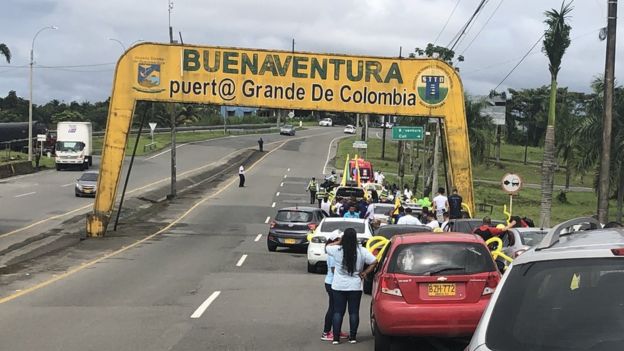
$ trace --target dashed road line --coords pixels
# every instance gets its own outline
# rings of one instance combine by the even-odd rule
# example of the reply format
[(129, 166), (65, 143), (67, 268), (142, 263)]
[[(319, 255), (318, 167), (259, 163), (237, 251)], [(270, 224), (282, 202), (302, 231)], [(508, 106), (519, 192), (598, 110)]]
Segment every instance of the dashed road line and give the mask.
[(276, 195), (276, 197), (279, 197), (280, 193), (281, 192), (277, 192)]
[(267, 216), (267, 217), (264, 223), (267, 224), (268, 224), (270, 220), (270, 216)]
[(285, 176), (282, 178), (286, 179), (287, 177), (287, 175), (283, 175)]
[(247, 254), (243, 254), (239, 260), (236, 264), (237, 267), (241, 267), (245, 261), (248, 256)]
[(69, 184), (65, 184), (60, 187), (68, 187), (73, 185), (76, 183), (67, 183)]
[(200, 305), (190, 317), (191, 318), (196, 319), (201, 317), (206, 310), (216, 299), (220, 294), (222, 292), (218, 291), (215, 291)]
[(254, 242), (258, 242), (262, 237), (262, 234), (258, 234), (254, 240)]
[(32, 195), (37, 193), (35, 192), (30, 192), (26, 193), (13, 196), (15, 197), (13, 198), (18, 198), (27, 196)]
[(283, 187), (284, 186), (284, 182), (283, 181), (280, 185), (280, 187)]
[(276, 205), (276, 202), (273, 202), (271, 206), (273, 209)]
[(289, 172), (292, 170), (289, 168), (286, 170)]

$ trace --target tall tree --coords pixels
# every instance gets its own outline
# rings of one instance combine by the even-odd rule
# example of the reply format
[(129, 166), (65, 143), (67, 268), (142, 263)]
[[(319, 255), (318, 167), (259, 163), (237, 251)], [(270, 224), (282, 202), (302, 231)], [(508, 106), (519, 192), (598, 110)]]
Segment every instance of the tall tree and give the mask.
[(471, 157), (472, 161), (476, 164), (481, 163), (486, 160), (489, 154), (489, 146), (493, 136), (493, 131), (495, 127), (490, 116), (484, 115), (481, 112), (484, 105), (483, 101), (475, 101), (467, 96), (465, 96), (465, 109), (470, 143)]
[(10, 63), (11, 58), (11, 54), (10, 50), (6, 44), (2, 43), (0, 43), (0, 56), (4, 56), (4, 57), (8, 64), (9, 63)]
[(569, 15), (572, 10), (571, 4), (563, 2), (560, 10), (553, 9), (545, 12), (547, 29), (545, 30), (542, 50), (546, 55), (549, 61), (549, 70), (551, 77), (551, 84), (549, 105), (548, 122), (545, 140), (544, 155), (542, 166), (540, 225), (542, 227), (550, 227), (550, 223), (555, 165), (555, 132), (557, 88), (557, 77), (560, 70), (563, 56), (570, 43), (570, 35), (571, 27), (567, 22)]

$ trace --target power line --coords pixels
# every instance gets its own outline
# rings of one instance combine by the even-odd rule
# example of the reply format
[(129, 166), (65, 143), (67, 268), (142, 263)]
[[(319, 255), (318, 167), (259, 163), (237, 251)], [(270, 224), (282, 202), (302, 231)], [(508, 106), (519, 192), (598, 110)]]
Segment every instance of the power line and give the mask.
[(435, 46), (441, 35), (444, 31), (449, 23), (454, 13), (458, 7), (458, 6), (461, 1), (462, 0), (457, 0), (457, 1), (451, 12), (448, 17), (445, 23), (434, 41), (433, 45)]
[(485, 4), (489, 0), (481, 0), (481, 1), (474, 12), (469, 19), (458, 33), (451, 41), (447, 46), (450, 50), (453, 50), (471, 25), (474, 20), (483, 8)]
[(515, 70), (524, 60), (539, 43), (540, 43), (544, 36), (544, 34), (543, 33), (540, 37), (527, 52), (520, 60), (512, 69), (494, 89), (494, 92)]
[(475, 36), (468, 45), (462, 52), (460, 55), (463, 55), (471, 46), (487, 25), (498, 10), (504, 1), (505, 0), (500, 0), (500, 1), (495, 9), (492, 13), (488, 18), (477, 34)]

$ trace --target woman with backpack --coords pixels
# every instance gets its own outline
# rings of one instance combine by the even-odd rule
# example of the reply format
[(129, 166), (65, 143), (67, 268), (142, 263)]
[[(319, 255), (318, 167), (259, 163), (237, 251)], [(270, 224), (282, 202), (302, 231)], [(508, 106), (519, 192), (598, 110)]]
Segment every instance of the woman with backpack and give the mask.
[[(358, 244), (356, 232), (354, 228), (347, 228), (341, 238), (326, 247), (327, 255), (334, 260), (334, 275), (331, 287), (333, 292), (334, 300), (333, 331), (341, 330), (342, 321), (348, 306), (350, 331), (348, 339), (350, 343), (356, 343), (357, 330), (359, 325), (359, 312), (362, 293), (362, 281), (365, 276), (372, 272), (377, 263), (376, 258), (367, 250)], [(340, 344), (340, 335), (333, 334), (333, 344)], [(369, 266), (364, 270), (365, 264)]]

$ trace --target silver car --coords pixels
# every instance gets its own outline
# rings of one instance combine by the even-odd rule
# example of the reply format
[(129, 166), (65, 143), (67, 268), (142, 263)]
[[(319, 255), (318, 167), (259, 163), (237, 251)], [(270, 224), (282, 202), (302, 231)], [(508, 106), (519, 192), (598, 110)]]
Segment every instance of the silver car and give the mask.
[(280, 128), (280, 135), (287, 135), (294, 136), (295, 134), (295, 129), (293, 125), (285, 125)]
[(483, 315), (466, 351), (577, 350), (606, 351), (621, 350), (624, 343), (624, 228), (603, 229), (599, 222), (592, 218), (577, 218), (560, 224), (551, 229), (539, 244), (514, 260), (505, 274)]
[(75, 197), (90, 196), (95, 196), (96, 192), (98, 175), (100, 171), (94, 170), (92, 171), (88, 171), (83, 173), (81, 177), (76, 180), (75, 189)]
[(543, 229), (531, 227), (526, 228), (522, 227), (520, 228), (512, 228), (500, 236), (503, 242), (503, 253), (512, 258), (515, 258), (541, 242), (548, 232), (548, 229)]

